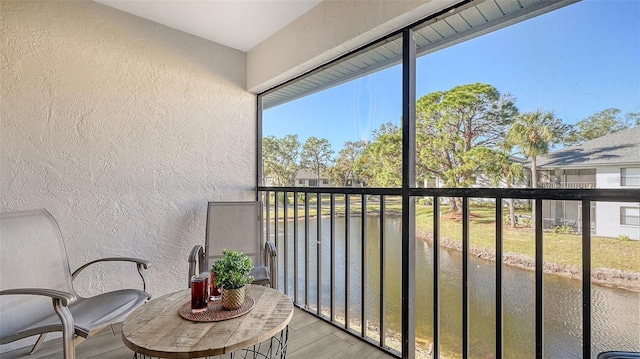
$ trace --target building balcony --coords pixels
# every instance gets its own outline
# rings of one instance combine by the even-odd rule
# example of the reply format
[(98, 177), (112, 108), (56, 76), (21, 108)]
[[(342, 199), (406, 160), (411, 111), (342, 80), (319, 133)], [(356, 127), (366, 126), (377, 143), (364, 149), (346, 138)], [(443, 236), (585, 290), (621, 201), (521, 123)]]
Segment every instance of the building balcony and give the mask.
[[(296, 308), (290, 327), (287, 358), (338, 358), (369, 357), (375, 358), (530, 357), (594, 357), (600, 352), (611, 350), (640, 350), (636, 339), (640, 333), (638, 310), (640, 277), (633, 271), (614, 288), (603, 277), (610, 273), (600, 268), (598, 260), (602, 240), (591, 236), (589, 229), (566, 239), (542, 230), (542, 200), (581, 201), (586, 224), (591, 221), (590, 203), (636, 203), (633, 190), (579, 190), (561, 193), (545, 189), (444, 189), (414, 188), (404, 200), (401, 189), (262, 187), (257, 190), (263, 204), (265, 233), (278, 249), (275, 288), (289, 295)], [(111, 328), (78, 346), (78, 356), (84, 358), (124, 358), (133, 355), (120, 340), (120, 325)], [(520, 227), (511, 230), (504, 220), (508, 198), (532, 200), (535, 204), (532, 216), (532, 228)], [(45, 344), (32, 358), (60, 356), (61, 345), (55, 340)], [(554, 258), (560, 251), (579, 258), (577, 264), (561, 266)], [(453, 213), (439, 200), (460, 197), (460, 211)], [(2, 354), (4, 359), (23, 357), (29, 347)], [(531, 241), (530, 258), (516, 253), (527, 252), (521, 245)], [(605, 246), (636, 245), (631, 242), (609, 242)], [(489, 237), (493, 247), (482, 242)]]
[(538, 182), (538, 188), (549, 189), (592, 189), (596, 188), (596, 182)]
[[(369, 358), (394, 358), (388, 354), (372, 345), (358, 340), (352, 336), (306, 312), (296, 309), (289, 326), (289, 338), (286, 358), (314, 358), (321, 359), (358, 358), (364, 355)], [(112, 325), (111, 330), (107, 329), (103, 330), (77, 347), (77, 358), (115, 359), (132, 358), (134, 353), (124, 345), (121, 339), (122, 331), (121, 323)], [(2, 354), (3, 359), (13, 359), (29, 357), (34, 359), (45, 358), (62, 358), (62, 346), (59, 339), (55, 339), (44, 344), (36, 353), (29, 355), (30, 346)]]
[[(278, 248), (278, 289), (288, 294), (296, 306), (397, 357), (421, 358), (480, 357), (594, 357), (599, 352), (616, 349), (615, 344), (599, 339), (614, 332), (624, 338), (626, 350), (639, 350), (633, 338), (639, 334), (637, 320), (608, 327), (600, 318), (622, 314), (640, 298), (635, 292), (609, 290), (598, 278), (608, 271), (599, 268), (599, 253), (590, 249), (606, 239), (592, 237), (590, 230), (560, 234), (543, 229), (542, 200), (582, 202), (584, 223), (592, 223), (590, 204), (634, 201), (619, 190), (580, 190), (560, 193), (546, 189), (411, 189), (409, 209), (405, 212), (400, 189), (342, 188), (263, 188), (259, 190), (265, 207), (266, 233)], [(502, 221), (508, 214), (506, 198), (533, 200), (535, 212), (518, 210), (518, 215), (533, 219), (528, 225), (519, 224), (514, 230)], [(453, 213), (439, 200), (462, 196), (460, 213)], [(560, 264), (555, 256), (564, 252), (579, 259), (572, 265)], [(525, 258), (515, 252), (523, 251), (516, 242), (533, 244)], [(631, 292), (632, 300), (616, 309), (618, 300)], [(487, 203), (503, 203), (487, 210)], [(610, 305), (607, 315), (602, 305)], [(402, 346), (408, 335), (410, 344)]]

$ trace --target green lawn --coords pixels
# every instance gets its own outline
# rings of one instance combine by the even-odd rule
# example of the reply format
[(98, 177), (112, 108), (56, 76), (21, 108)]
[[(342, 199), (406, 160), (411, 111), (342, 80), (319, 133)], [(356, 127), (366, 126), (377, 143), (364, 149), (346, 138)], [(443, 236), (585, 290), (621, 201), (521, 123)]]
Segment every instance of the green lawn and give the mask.
[[(592, 268), (604, 268), (617, 269), (629, 272), (640, 272), (640, 241), (624, 241), (614, 238), (594, 237), (592, 239)], [(543, 236), (544, 244), (544, 258), (545, 262), (570, 265), (580, 268), (582, 264), (581, 253), (581, 236), (577, 234), (564, 234), (545, 231)], [(470, 210), (470, 245), (478, 248), (495, 249), (495, 213), (493, 208), (472, 206)], [(535, 252), (535, 239), (533, 230), (529, 228), (518, 228), (512, 229), (507, 224), (503, 228), (504, 252), (515, 253), (534, 258)], [(454, 241), (462, 241), (462, 221), (458, 219), (452, 219), (447, 206), (441, 206), (441, 237)], [(433, 206), (417, 204), (416, 207), (417, 229), (431, 234), (433, 224)], [(401, 213), (401, 199), (397, 197), (388, 197), (385, 206), (387, 213)], [(361, 196), (351, 196), (350, 210), (351, 214), (361, 214)], [(380, 206), (376, 196), (367, 201), (367, 213), (379, 213)], [(344, 195), (336, 195), (336, 213), (341, 216), (345, 214)], [(314, 193), (310, 198), (309, 215), (314, 218), (317, 213), (317, 197)], [(322, 211), (324, 216), (329, 213), (330, 195), (322, 195)], [(288, 218), (294, 218), (293, 197), (289, 196)], [(284, 209), (281, 201), (279, 205), (279, 218), (283, 219)], [(304, 207), (299, 205), (298, 214), (301, 218), (304, 214)], [(269, 214), (273, 219), (273, 208)], [(304, 202), (302, 197), (299, 204)], [(504, 214), (509, 213), (505, 208)]]
[[(640, 241), (622, 241), (617, 239), (592, 236), (592, 268), (603, 268), (618, 269), (630, 272), (640, 272)], [(577, 234), (563, 234), (544, 231), (543, 237), (544, 246), (543, 253), (545, 262), (571, 265), (578, 267), (582, 267), (581, 246), (581, 236)], [(472, 246), (483, 248), (495, 249), (495, 211), (491, 208), (470, 208), (470, 242)], [(521, 254), (534, 259), (535, 253), (535, 236), (532, 228), (518, 228), (512, 229), (507, 224), (503, 229), (504, 251)], [(451, 240), (462, 241), (462, 225), (461, 220), (441, 219), (441, 235)], [(417, 213), (417, 228), (431, 232), (433, 224), (433, 211), (431, 207), (419, 206)]]

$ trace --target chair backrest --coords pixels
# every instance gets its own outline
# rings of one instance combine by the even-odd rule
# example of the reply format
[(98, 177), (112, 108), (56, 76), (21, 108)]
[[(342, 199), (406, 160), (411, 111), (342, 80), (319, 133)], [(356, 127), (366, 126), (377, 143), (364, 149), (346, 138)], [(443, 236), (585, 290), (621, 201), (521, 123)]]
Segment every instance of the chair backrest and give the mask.
[(216, 258), (221, 257), (224, 249), (240, 251), (252, 258), (254, 266), (258, 266), (263, 265), (262, 260), (263, 243), (262, 240), (262, 209), (261, 202), (257, 201), (250, 202), (209, 202), (207, 212), (206, 235), (205, 242), (206, 264), (206, 268), (210, 268)]
[[(0, 213), (0, 289), (29, 288), (40, 288), (61, 290), (75, 295), (71, 280), (71, 275), (66, 252), (60, 230), (54, 218), (45, 209)], [(51, 299), (46, 297), (17, 295), (0, 296), (0, 309), (2, 325), (0, 325), (0, 338), (4, 336), (39, 320), (53, 313)]]

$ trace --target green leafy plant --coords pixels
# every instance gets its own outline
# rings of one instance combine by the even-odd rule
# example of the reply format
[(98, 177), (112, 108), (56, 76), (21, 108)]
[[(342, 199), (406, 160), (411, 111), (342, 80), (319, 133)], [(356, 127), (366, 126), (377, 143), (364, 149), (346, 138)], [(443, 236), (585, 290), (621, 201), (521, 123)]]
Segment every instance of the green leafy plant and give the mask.
[(569, 225), (559, 225), (554, 228), (554, 232), (557, 233), (564, 234), (568, 234), (572, 232), (573, 228)]
[(249, 275), (253, 265), (251, 258), (239, 251), (231, 251), (225, 249), (223, 252), (224, 257), (218, 259), (212, 264), (211, 271), (215, 272), (215, 285), (227, 289), (237, 289), (242, 287), (246, 284), (253, 282), (254, 278)]
[(617, 240), (624, 241), (629, 241), (630, 239), (630, 237), (628, 235), (622, 234), (617, 237), (619, 239)]

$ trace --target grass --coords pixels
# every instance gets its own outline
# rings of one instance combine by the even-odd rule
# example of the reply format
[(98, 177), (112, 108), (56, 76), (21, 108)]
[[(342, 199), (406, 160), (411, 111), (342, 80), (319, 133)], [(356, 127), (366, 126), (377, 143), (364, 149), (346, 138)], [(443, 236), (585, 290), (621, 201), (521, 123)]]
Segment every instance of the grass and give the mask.
[[(640, 272), (640, 241), (625, 241), (614, 238), (592, 236), (592, 268), (604, 268), (617, 269), (629, 272)], [(582, 241), (580, 235), (549, 232), (543, 232), (543, 254), (545, 262), (564, 264), (578, 267), (582, 267)], [(470, 208), (470, 242), (473, 246), (495, 250), (495, 213), (493, 208)], [(503, 227), (504, 251), (521, 254), (531, 258), (535, 258), (535, 236), (532, 228), (511, 228), (507, 225)], [(441, 235), (451, 240), (462, 242), (462, 220), (442, 219), (441, 224)], [(422, 206), (422, 210), (417, 210), (417, 228), (431, 232), (433, 223), (433, 211), (431, 207)], [(446, 217), (446, 212), (442, 215)]]
[[(620, 239), (592, 236), (592, 268), (603, 268), (616, 269), (634, 273), (640, 271), (640, 241), (625, 241)], [(543, 232), (543, 253), (545, 262), (570, 265), (580, 268), (582, 264), (581, 246), (581, 235), (549, 232)], [(495, 210), (491, 207), (472, 206), (470, 210), (470, 218), (469, 229), (471, 246), (495, 250)], [(535, 258), (535, 235), (531, 228), (512, 228), (504, 224), (503, 229), (504, 251), (523, 255), (531, 258)], [(452, 218), (447, 206), (441, 206), (441, 237), (453, 241), (462, 242), (462, 220)], [(431, 234), (433, 226), (433, 206), (417, 204), (416, 209), (416, 228)], [(386, 213), (400, 214), (402, 206), (400, 197), (387, 197), (385, 205)], [(361, 211), (361, 196), (350, 196), (350, 213), (359, 215)], [(345, 215), (344, 195), (336, 195), (335, 209), (337, 215)], [(376, 196), (367, 202), (367, 213), (378, 214), (380, 206)], [(317, 214), (317, 195), (310, 195), (309, 216), (314, 218)], [(322, 195), (322, 214), (329, 214), (330, 195)], [(287, 216), (290, 220), (294, 214), (292, 194), (288, 201)], [(298, 216), (304, 216), (304, 206), (299, 205), (305, 200), (301, 198), (298, 202)], [(279, 207), (279, 219), (283, 219), (284, 207), (280, 202)], [(273, 208), (269, 214), (273, 219)]]

